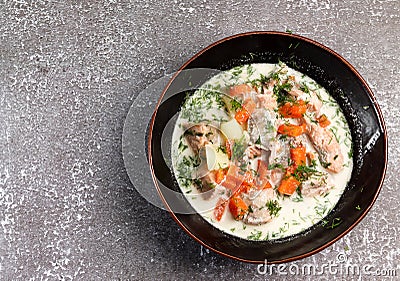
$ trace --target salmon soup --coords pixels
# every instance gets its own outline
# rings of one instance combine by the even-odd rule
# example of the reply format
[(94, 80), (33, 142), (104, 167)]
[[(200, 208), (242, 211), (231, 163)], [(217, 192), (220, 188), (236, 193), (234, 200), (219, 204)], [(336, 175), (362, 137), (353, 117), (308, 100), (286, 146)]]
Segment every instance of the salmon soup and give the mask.
[(182, 107), (174, 129), (171, 150), (173, 171), (182, 192), (196, 211), (213, 226), (229, 234), (250, 240), (268, 240), (286, 237), (303, 231), (322, 220), (334, 208), (346, 187), (351, 175), (353, 165), (352, 154), (352, 140), (347, 122), (339, 106), (326, 90), (309, 77), (280, 63), (278, 64), (254, 64), (239, 66), (214, 76), (193, 94), (187, 97)]

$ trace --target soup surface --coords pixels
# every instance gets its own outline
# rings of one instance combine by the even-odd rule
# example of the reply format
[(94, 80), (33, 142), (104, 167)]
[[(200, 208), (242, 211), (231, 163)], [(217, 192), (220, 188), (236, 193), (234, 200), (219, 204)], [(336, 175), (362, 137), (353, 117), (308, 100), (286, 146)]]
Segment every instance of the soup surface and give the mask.
[(181, 190), (195, 210), (214, 226), (223, 231), (232, 235), (251, 240), (267, 240), (281, 238), (301, 232), (322, 220), (334, 208), (350, 179), (353, 165), (352, 156), (352, 140), (347, 122), (339, 106), (326, 90), (309, 77), (283, 64), (254, 64), (239, 66), (214, 76), (191, 95), (187, 97), (180, 111), (173, 133), (171, 151), (174, 174)]

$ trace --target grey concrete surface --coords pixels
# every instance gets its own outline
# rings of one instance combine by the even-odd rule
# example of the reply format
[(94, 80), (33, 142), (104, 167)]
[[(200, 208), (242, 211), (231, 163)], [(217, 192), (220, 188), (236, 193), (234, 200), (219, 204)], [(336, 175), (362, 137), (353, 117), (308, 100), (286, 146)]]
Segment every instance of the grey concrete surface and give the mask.
[[(294, 280), (395, 280), (400, 278), (399, 208), (400, 106), (399, 66), (400, 60), (400, 2), (396, 0), (380, 1), (289, 0), (261, 1), (128, 1), (122, 0), (72, 1), (4, 1), (0, 2), (0, 280)], [(397, 277), (375, 276), (364, 274), (348, 275), (326, 271), (322, 274), (306, 275), (282, 275), (275, 272), (272, 276), (259, 274), (256, 266), (227, 259), (203, 248), (184, 233), (166, 212), (149, 204), (136, 192), (125, 171), (121, 150), (121, 142), (124, 119), (134, 98), (148, 84), (167, 73), (171, 73), (202, 48), (223, 37), (246, 31), (259, 30), (287, 30), (318, 41), (337, 51), (355, 66), (373, 89), (384, 115), (389, 135), (389, 161), (387, 175), (381, 194), (367, 217), (345, 237), (321, 252), (285, 266), (323, 265), (335, 262), (339, 254), (344, 254), (350, 264), (375, 270), (397, 270)]]

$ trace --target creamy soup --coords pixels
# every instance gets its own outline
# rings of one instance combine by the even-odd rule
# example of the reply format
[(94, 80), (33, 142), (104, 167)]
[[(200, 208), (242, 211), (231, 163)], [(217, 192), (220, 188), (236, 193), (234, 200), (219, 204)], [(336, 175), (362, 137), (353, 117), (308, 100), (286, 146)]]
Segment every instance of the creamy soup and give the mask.
[(277, 64), (254, 64), (239, 66), (214, 76), (191, 95), (187, 97), (182, 107), (174, 129), (171, 152), (174, 173), (181, 190), (195, 210), (206, 220), (215, 227), (232, 235), (251, 240), (268, 240), (286, 237), (300, 232), (319, 222), (334, 208), (342, 194), (350, 178), (352, 170), (352, 141), (347, 122), (339, 106), (326, 90), (309, 77), (288, 67), (282, 63)]

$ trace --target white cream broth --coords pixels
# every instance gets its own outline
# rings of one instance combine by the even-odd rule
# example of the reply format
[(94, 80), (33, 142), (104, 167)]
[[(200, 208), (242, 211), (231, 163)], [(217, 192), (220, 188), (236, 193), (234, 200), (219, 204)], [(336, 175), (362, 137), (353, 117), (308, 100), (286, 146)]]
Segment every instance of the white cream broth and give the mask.
[[(296, 234), (309, 228), (323, 219), (336, 205), (347, 185), (353, 168), (351, 135), (345, 118), (339, 106), (323, 87), (319, 86), (315, 81), (299, 72), (292, 69), (283, 64), (252, 64), (238, 67), (221, 73), (213, 77), (185, 101), (176, 123), (172, 139), (171, 153), (174, 172), (181, 190), (195, 210), (206, 220), (215, 227), (229, 234), (249, 240), (268, 240), (281, 238)], [(293, 195), (280, 195), (274, 184), (272, 187), (277, 195), (273, 198), (279, 205), (281, 209), (270, 221), (256, 225), (246, 223), (242, 220), (235, 220), (227, 207), (220, 221), (217, 221), (214, 215), (214, 209), (220, 197), (225, 198), (230, 195), (223, 186), (215, 184), (215, 195), (208, 199), (203, 196), (193, 180), (198, 177), (208, 172), (205, 158), (200, 166), (193, 167), (196, 156), (187, 139), (184, 135), (185, 128), (193, 124), (204, 123), (210, 124), (220, 129), (221, 123), (232, 119), (233, 115), (221, 105), (221, 100), (215, 92), (227, 94), (232, 86), (247, 83), (251, 81), (262, 80), (273, 75), (278, 72), (279, 79), (283, 80), (294, 76), (295, 81), (315, 93), (322, 102), (322, 106), (319, 112), (325, 114), (331, 123), (326, 129), (332, 131), (339, 145), (343, 158), (343, 169), (337, 173), (329, 171), (323, 167), (320, 159), (316, 157), (314, 165), (315, 169), (327, 174), (329, 190), (321, 195), (311, 196), (304, 196), (295, 191)], [(318, 155), (314, 146), (308, 137), (303, 135), (303, 143), (307, 151)], [(215, 142), (219, 145), (224, 145), (224, 137), (222, 133)], [(298, 120), (289, 119), (294, 124), (298, 124)], [(280, 118), (276, 108), (275, 113), (279, 122)]]

